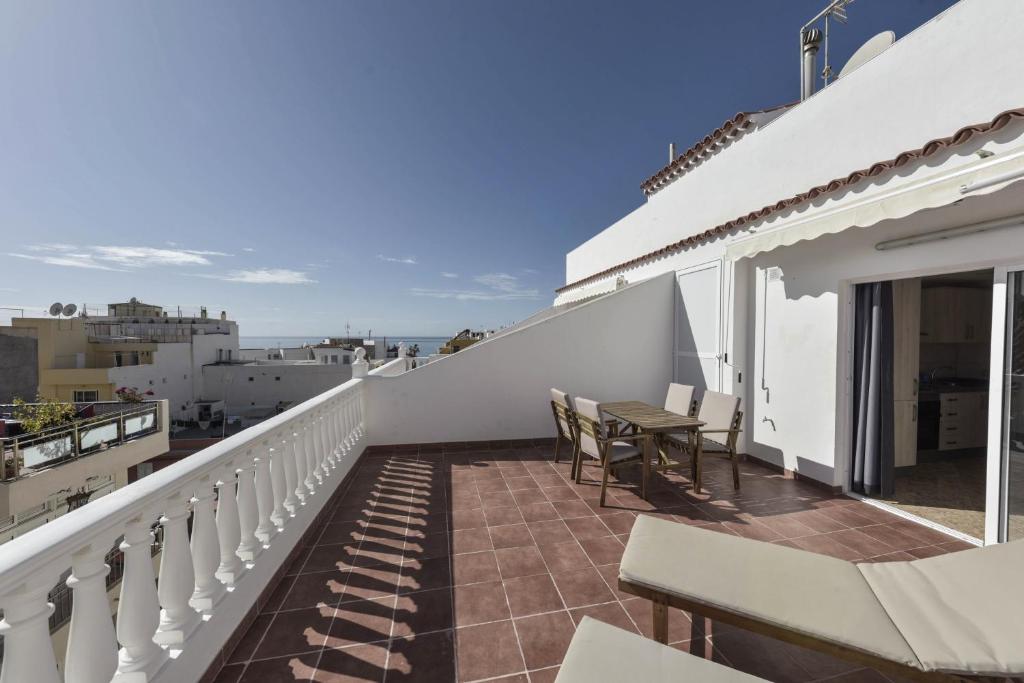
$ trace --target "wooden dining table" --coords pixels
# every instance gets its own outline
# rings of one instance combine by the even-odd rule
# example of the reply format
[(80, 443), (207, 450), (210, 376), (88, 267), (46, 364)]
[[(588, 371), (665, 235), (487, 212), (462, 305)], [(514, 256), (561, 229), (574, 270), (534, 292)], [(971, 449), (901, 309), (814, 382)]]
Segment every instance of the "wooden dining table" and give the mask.
[(694, 458), (698, 458), (702, 449), (702, 438), (698, 429), (706, 424), (695, 417), (681, 415), (641, 401), (623, 401), (600, 404), (602, 412), (623, 422), (630, 424), (640, 433), (650, 435), (650, 438), (644, 439), (642, 451), (642, 470), (641, 497), (646, 500), (655, 438), (657, 434), (679, 433), (686, 432), (689, 449)]

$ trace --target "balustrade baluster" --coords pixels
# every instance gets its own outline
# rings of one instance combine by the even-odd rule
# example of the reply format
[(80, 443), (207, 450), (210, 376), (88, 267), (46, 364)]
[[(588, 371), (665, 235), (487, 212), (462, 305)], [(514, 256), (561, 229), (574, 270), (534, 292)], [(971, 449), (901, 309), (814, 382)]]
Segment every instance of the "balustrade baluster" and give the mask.
[(293, 427), (291, 447), (294, 454), (294, 459), (296, 467), (297, 480), (295, 492), (301, 504), (305, 503), (311, 491), (308, 482), (308, 470), (305, 445), (302, 437), (303, 431), (303, 427), (300, 420)]
[(317, 450), (314, 446), (313, 435), (313, 425), (311, 420), (306, 422), (302, 434), (303, 449), (306, 456), (307, 476), (306, 481), (307, 487), (312, 493), (316, 490), (321, 482), (322, 476), (319, 466), (319, 462)]
[(272, 508), (270, 519), (276, 530), (283, 529), (290, 517), (286, 504), (288, 487), (285, 469), (286, 458), (281, 447), (281, 434), (276, 434), (271, 441), (276, 447), (268, 447), (267, 451), (269, 468), (272, 500)]
[(121, 647), (117, 672), (113, 681), (123, 677), (127, 680), (150, 680), (168, 659), (168, 653), (153, 640), (160, 621), (160, 609), (155, 582), (152, 559), (153, 534), (147, 517), (140, 517), (126, 524), (123, 543), (119, 546), (124, 555), (124, 574), (122, 578), (117, 617), (116, 635)]
[(195, 589), (189, 602), (195, 609), (210, 612), (226, 593), (226, 588), (216, 576), (219, 563), (219, 546), (217, 525), (214, 514), (215, 500), (214, 485), (209, 476), (200, 480), (193, 502), (193, 519), (191, 543), (192, 558), (195, 578)]
[(256, 537), (263, 544), (268, 544), (277, 532), (277, 527), (271, 519), (271, 515), (274, 511), (274, 494), (271, 479), (270, 460), (271, 450), (268, 442), (264, 441), (259, 455), (255, 460), (255, 489), (258, 524), (255, 530)]
[(220, 556), (220, 563), (216, 572), (216, 577), (229, 586), (233, 586), (245, 571), (245, 567), (237, 553), (241, 540), (240, 523), (235, 484), (236, 474), (233, 461), (227, 465), (218, 484), (219, 490), (216, 518)]
[(324, 478), (328, 478), (334, 467), (333, 458), (333, 450), (329, 445), (329, 441), (326, 429), (327, 416), (325, 412), (321, 412), (317, 419), (316, 425), (315, 436), (316, 442), (319, 446), (320, 456), (320, 465)]
[(331, 413), (331, 422), (334, 435), (335, 451), (335, 461), (340, 464), (343, 461), (346, 451), (344, 440), (343, 417), (343, 399), (338, 399), (335, 404)]
[(43, 683), (60, 683), (61, 679), (58, 670), (48, 626), (49, 617), (53, 610), (53, 605), (47, 601), (48, 592), (58, 578), (49, 571), (39, 575), (32, 576), (26, 583), (0, 598), (0, 606), (4, 611), (4, 617), (0, 624), (0, 633), (4, 638), (4, 656), (0, 673), (0, 683), (21, 683), (27, 681)]
[(257, 506), (254, 476), (255, 472), (252, 450), (246, 452), (242, 465), (238, 470), (238, 492), (237, 496), (240, 527), (240, 542), (236, 552), (243, 561), (253, 561), (264, 549), (255, 534), (259, 521), (259, 514)]
[(285, 437), (278, 440), (280, 458), (284, 464), (283, 469), (285, 477), (286, 491), (284, 502), (285, 507), (292, 516), (296, 514), (301, 504), (300, 500), (296, 494), (298, 485), (301, 480), (298, 474), (296, 460), (296, 455), (294, 447), (294, 441), (290, 427), (285, 433)]
[(163, 538), (158, 585), (158, 597), (162, 608), (159, 627), (154, 640), (160, 645), (179, 646), (186, 640), (201, 622), (201, 616), (189, 603), (195, 588), (195, 575), (189, 542), (187, 523), (190, 513), (187, 505), (188, 495), (180, 493), (168, 501), (165, 513), (160, 520), (163, 530)]
[(111, 615), (105, 579), (111, 569), (105, 562), (106, 551), (113, 539), (98, 542), (98, 547), (90, 545), (72, 555), (72, 573), (65, 583), (72, 589), (72, 611), (65, 658), (65, 683), (109, 683), (118, 667), (118, 646)]

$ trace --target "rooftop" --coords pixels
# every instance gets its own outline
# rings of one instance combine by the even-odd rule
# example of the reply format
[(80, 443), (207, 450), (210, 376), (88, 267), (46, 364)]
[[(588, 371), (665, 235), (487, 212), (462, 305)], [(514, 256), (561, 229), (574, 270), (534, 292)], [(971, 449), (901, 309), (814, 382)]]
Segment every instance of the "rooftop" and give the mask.
[[(577, 624), (585, 615), (651, 637), (651, 602), (617, 591), (618, 563), (635, 516), (639, 513), (856, 561), (877, 562), (922, 558), (970, 547), (964, 542), (870, 506), (752, 464), (742, 465), (742, 491), (734, 493), (727, 468), (710, 465), (703, 495), (693, 494), (688, 478), (674, 473), (658, 476), (648, 503), (636, 495), (631, 479), (615, 489), (606, 508), (598, 507), (599, 483), (586, 477), (580, 486), (571, 481), (568, 462), (553, 463), (551, 443), (494, 448), (476, 446), (379, 448), (367, 452), (341, 487), (323, 523), (315, 527), (218, 674), (217, 682), (288, 680), (509, 680), (552, 681)], [(685, 612), (671, 612), (670, 644), (775, 681), (889, 681), (877, 672), (732, 628), (693, 622)]]

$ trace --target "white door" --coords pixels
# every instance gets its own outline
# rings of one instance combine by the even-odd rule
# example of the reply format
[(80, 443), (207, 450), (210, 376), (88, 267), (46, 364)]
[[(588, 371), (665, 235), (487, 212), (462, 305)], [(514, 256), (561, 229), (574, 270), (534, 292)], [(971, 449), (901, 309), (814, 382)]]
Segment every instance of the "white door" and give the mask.
[(721, 389), (721, 289), (722, 268), (719, 260), (677, 272), (677, 286), (675, 312), (674, 381), (716, 391)]

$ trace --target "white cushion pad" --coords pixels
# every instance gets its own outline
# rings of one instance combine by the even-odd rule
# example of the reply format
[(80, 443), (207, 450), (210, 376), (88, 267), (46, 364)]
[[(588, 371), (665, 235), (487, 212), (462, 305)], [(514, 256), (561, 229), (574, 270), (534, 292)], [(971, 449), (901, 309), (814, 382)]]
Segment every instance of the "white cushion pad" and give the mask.
[(577, 629), (556, 677), (556, 683), (619, 683), (629, 681), (648, 683), (756, 683), (764, 680), (661, 644), (657, 642), (609, 625), (589, 617), (584, 617)]

